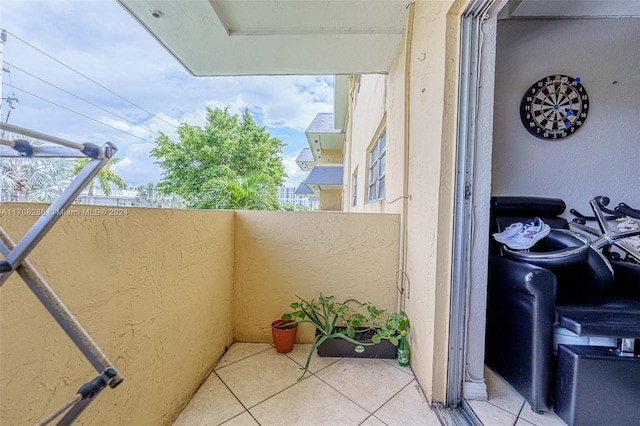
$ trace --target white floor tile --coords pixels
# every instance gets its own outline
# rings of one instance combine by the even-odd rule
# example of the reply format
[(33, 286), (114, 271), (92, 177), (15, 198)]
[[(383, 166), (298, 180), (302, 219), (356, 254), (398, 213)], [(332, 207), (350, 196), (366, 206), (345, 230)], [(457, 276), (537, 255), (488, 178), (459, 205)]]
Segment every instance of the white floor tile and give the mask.
[(215, 373), (211, 374), (198, 390), (189, 403), (174, 423), (174, 426), (183, 426), (216, 425), (228, 420), (246, 410), (229, 390)]
[(412, 376), (378, 359), (344, 358), (321, 371), (316, 375), (353, 401), (370, 412), (374, 412), (392, 397), (412, 380)]
[(423, 394), (416, 380), (413, 381), (373, 414), (389, 426), (410, 426), (414, 425), (433, 426), (438, 426), (441, 424), (439, 419), (435, 413), (431, 408)]
[(544, 414), (537, 414), (531, 410), (531, 407), (529, 403), (526, 403), (521, 412), (520, 418), (525, 420), (537, 426), (566, 426), (566, 424), (552, 409)]
[(309, 426), (316, 425), (339, 426), (357, 426), (370, 415), (367, 412), (317, 378), (309, 377), (282, 392), (250, 409), (251, 414), (264, 426), (302, 425)]
[(388, 426), (383, 422), (379, 419), (372, 415), (371, 416), (367, 418), (364, 422), (359, 425), (361, 426)]
[(275, 347), (216, 370), (218, 375), (245, 407), (249, 408), (257, 404), (296, 383), (300, 375), (299, 365), (284, 355), (276, 352)]
[(482, 424), (486, 426), (513, 426), (517, 420), (517, 416), (498, 407), (486, 401), (481, 401), (469, 400), (468, 403), (471, 407)]
[(223, 422), (223, 426), (260, 426), (254, 419), (247, 411), (241, 414), (224, 423)]
[[(309, 366), (309, 372), (315, 373), (340, 360), (340, 357), (321, 357), (317, 355), (317, 351), (313, 352)], [(295, 344), (293, 350), (286, 355), (302, 366), (306, 365), (307, 358), (312, 346), (311, 344)]]
[(387, 426), (438, 425), (438, 419), (424, 398), (410, 369), (399, 367), (394, 360), (319, 357), (314, 353), (310, 371), (316, 372), (318, 378), (310, 373), (305, 379), (297, 381), (301, 374), (300, 365), (305, 363), (310, 345), (296, 345), (290, 354), (280, 354), (269, 344), (236, 343), (227, 352), (210, 377), (201, 387), (174, 424), (178, 426), (206, 425), (247, 426), (329, 425), (334, 426)]
[(239, 342), (233, 344), (218, 363), (215, 368), (216, 370), (223, 367), (256, 354), (272, 348), (271, 344), (265, 343), (245, 343)]
[(485, 368), (485, 380), (487, 387), (488, 398), (489, 402), (515, 415), (519, 415), (525, 402), (525, 400), (489, 368)]

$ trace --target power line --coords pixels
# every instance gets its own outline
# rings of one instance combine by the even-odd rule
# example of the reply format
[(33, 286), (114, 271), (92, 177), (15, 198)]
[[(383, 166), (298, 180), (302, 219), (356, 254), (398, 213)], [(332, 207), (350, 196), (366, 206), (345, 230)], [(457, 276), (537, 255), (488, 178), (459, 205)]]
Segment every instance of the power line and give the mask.
[(38, 80), (55, 88), (76, 98), (110, 114), (127, 122), (159, 136), (161, 134), (147, 127), (137, 123), (110, 111), (92, 102), (74, 94), (41, 78), (29, 72), (7, 62), (4, 62), (13, 68), (18, 70)]
[(178, 127), (168, 121), (138, 105), (120, 95), (89, 77), (69, 66), (52, 56), (33, 45), (24, 40), (7, 30), (6, 31), (7, 33), (12, 35), (15, 38), (53, 60), (63, 66), (77, 74), (81, 76), (128, 103), (133, 106), (162, 121), (176, 129), (178, 129)]
[[(63, 109), (98, 123), (102, 125), (106, 126), (135, 138), (139, 139), (147, 143), (147, 140), (141, 137), (137, 136), (111, 125), (102, 122), (98, 120), (66, 107), (49, 100), (25, 90), (14, 86), (14, 90), (15, 89), (21, 92), (29, 95), (41, 100), (49, 103)], [(3, 85), (7, 85), (4, 82)]]

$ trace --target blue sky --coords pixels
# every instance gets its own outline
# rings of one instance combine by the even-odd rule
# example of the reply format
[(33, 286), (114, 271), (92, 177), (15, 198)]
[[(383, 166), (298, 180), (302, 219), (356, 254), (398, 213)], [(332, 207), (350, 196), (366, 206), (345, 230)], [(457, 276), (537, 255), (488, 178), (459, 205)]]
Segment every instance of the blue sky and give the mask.
[(114, 0), (1, 0), (0, 5), (0, 27), (8, 32), (8, 39), (4, 46), (4, 68), (11, 70), (3, 73), (2, 98), (14, 95), (18, 98), (17, 108), (11, 109), (6, 101), (2, 101), (2, 122), (6, 121), (10, 110), (9, 123), (74, 141), (103, 144), (106, 140), (115, 143), (119, 150), (118, 155), (122, 160), (115, 169), (132, 186), (161, 179), (161, 171), (148, 154), (160, 130), (176, 139), (175, 127), (184, 122), (194, 125), (204, 124), (205, 107), (227, 106), (236, 113), (248, 108), (259, 123), (266, 126), (272, 135), (281, 139), (287, 144), (283, 152), (285, 168), (289, 177), (286, 186), (295, 186), (305, 177), (294, 162), (298, 152), (307, 145), (304, 131), (318, 112), (332, 112), (334, 76), (193, 77)]

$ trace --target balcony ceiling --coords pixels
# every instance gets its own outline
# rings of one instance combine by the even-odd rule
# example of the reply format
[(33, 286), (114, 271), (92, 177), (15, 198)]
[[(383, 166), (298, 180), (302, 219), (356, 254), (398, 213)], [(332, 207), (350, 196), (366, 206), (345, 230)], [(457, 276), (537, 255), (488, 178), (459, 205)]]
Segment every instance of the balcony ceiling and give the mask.
[(640, 2), (636, 0), (543, 0), (509, 0), (507, 4), (501, 13), (501, 18), (542, 18), (546, 17), (559, 18), (564, 17), (568, 18), (577, 17), (636, 17), (640, 16)]
[(120, 4), (195, 76), (302, 74), (346, 74), (387, 72), (403, 34), (406, 22), (406, 0), (242, 0), (118, 0)]

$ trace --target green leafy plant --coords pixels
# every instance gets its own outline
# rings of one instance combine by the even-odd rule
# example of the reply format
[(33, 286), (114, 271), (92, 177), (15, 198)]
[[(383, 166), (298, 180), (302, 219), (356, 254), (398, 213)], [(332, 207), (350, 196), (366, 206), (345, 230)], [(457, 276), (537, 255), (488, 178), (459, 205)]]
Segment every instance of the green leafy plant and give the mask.
[[(306, 300), (298, 296), (299, 301), (290, 305), (293, 312), (282, 315), (282, 320), (291, 320), (295, 322), (288, 324), (310, 323), (316, 328), (317, 332), (303, 370), (302, 379), (307, 371), (314, 351), (324, 342), (329, 339), (340, 338), (359, 346), (371, 346), (379, 343), (384, 339), (389, 340), (394, 346), (398, 345), (398, 334), (404, 332), (403, 336), (410, 326), (409, 320), (404, 312), (396, 313), (390, 313), (384, 309), (380, 309), (368, 302), (363, 303), (353, 299), (349, 299), (343, 302), (336, 302), (334, 296), (324, 296), (320, 295), (318, 299)], [(370, 330), (376, 330), (369, 343), (355, 340), (357, 334), (363, 333)], [(341, 326), (345, 328), (335, 328)]]

